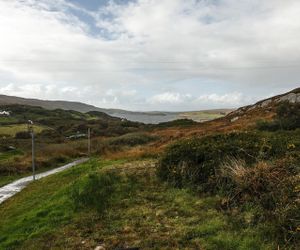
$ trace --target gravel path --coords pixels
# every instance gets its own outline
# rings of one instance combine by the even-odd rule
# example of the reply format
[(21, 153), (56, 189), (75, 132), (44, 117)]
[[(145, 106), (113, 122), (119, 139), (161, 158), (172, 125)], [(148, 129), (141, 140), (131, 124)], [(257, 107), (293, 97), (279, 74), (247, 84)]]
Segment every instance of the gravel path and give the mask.
[[(15, 181), (11, 183), (0, 188), (0, 204), (4, 202), (6, 200), (22, 190), (24, 188), (31, 182), (33, 181), (33, 177), (32, 176), (28, 176)], [(88, 158), (83, 158), (70, 163), (65, 165), (61, 167), (56, 168), (42, 173), (36, 174), (36, 180), (40, 179), (47, 176), (57, 173), (77, 165), (85, 162), (88, 161)]]

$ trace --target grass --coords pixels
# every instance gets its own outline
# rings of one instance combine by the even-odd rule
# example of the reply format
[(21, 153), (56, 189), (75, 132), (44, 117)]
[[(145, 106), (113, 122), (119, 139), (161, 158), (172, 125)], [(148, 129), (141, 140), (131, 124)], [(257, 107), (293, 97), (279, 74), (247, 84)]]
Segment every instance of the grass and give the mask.
[[(29, 164), (30, 171), (29, 171), (22, 173), (12, 173), (8, 175), (0, 175), (0, 188), (12, 182), (24, 177), (31, 176), (32, 174), (31, 165)], [(54, 161), (49, 166), (45, 167), (40, 167), (35, 170), (35, 173), (38, 174), (44, 172), (45, 172), (54, 168), (56, 168), (66, 164), (72, 161), (72, 159), (67, 159), (62, 162), (59, 163)], [(75, 160), (74, 158), (73, 160)]]
[(16, 174), (14, 175), (12, 175), (0, 176), (0, 188), (14, 181), (23, 177), (25, 176), (18, 174), (20, 175)]
[[(24, 153), (20, 150), (13, 150), (5, 152), (0, 152), (0, 165), (1, 163), (5, 164), (8, 160), (12, 160), (16, 157), (21, 155)], [(22, 175), (15, 174), (13, 175), (0, 175), (0, 187), (1, 187), (17, 179), (22, 177)]]
[[(16, 125), (11, 125), (1, 126), (0, 129), (0, 135), (5, 135), (12, 136), (14, 137), (18, 132), (27, 131), (28, 129), (28, 125), (26, 124), (14, 124)], [(37, 133), (39, 133), (48, 128), (38, 125), (34, 125), (34, 131)]]
[[(39, 171), (43, 171), (57, 166), (68, 162), (78, 158), (85, 157), (87, 150), (87, 145), (86, 140), (81, 140), (71, 141), (63, 143), (54, 143), (44, 142), (42, 139), (38, 138), (35, 142), (36, 170)], [(11, 138), (7, 140), (3, 140), (3, 145), (10, 145), (14, 146), (17, 150), (11, 150), (9, 153), (4, 146), (3, 153), (0, 152), (0, 179), (7, 178), (4, 176), (10, 176), (14, 175), (18, 176), (21, 174), (31, 173), (31, 164), (32, 160), (31, 151), (31, 140), (24, 139), (24, 140), (19, 139), (17, 140)], [(13, 152), (22, 152), (22, 154), (17, 154)]]
[[(42, 235), (51, 231), (68, 222), (74, 212), (70, 208), (72, 205), (67, 197), (68, 189), (76, 176), (84, 175), (85, 171), (91, 171), (94, 165), (92, 163), (83, 165), (38, 181), (32, 184), (21, 193), (17, 195), (12, 199), (0, 205), (0, 215), (1, 219), (0, 230), (0, 249), (7, 249), (14, 248), (18, 246), (29, 238), (34, 238), (39, 235)], [(108, 164), (108, 162), (101, 162), (98, 167), (100, 168)]]
[(0, 124), (16, 123), (19, 121), (15, 118), (9, 116), (5, 117), (7, 116), (3, 117), (3, 116), (1, 117), (0, 115)]
[(18, 155), (22, 155), (24, 153), (20, 150), (13, 150), (5, 152), (0, 152), (0, 161), (4, 161), (14, 157)]
[[(267, 241), (262, 229), (249, 227), (236, 227), (229, 221), (229, 217), (217, 209), (219, 196), (205, 197), (200, 197), (186, 189), (176, 189), (157, 180), (152, 161), (127, 162), (121, 161), (101, 161), (95, 159), (89, 162), (31, 184), (23, 191), (0, 206), (0, 249), (92, 249), (99, 245), (105, 246), (106, 249), (133, 247), (139, 247), (143, 249), (262, 249), (275, 249), (275, 244)], [(71, 192), (78, 184), (82, 185), (89, 174), (102, 176), (112, 172), (120, 176), (113, 180), (115, 187), (111, 192), (112, 196), (118, 198), (111, 200), (104, 210), (91, 206), (76, 208)]]
[(181, 118), (191, 119), (195, 121), (205, 121), (214, 119), (219, 118), (224, 116), (224, 114), (219, 113), (221, 112), (212, 113), (214, 112), (197, 111), (193, 111), (195, 112), (190, 112), (182, 113), (178, 116)]

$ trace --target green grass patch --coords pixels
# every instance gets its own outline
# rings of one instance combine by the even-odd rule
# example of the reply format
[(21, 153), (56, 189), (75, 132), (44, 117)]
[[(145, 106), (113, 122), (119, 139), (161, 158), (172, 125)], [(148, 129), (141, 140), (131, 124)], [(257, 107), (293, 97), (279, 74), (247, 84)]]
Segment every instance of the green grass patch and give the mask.
[[(76, 179), (90, 171), (94, 171), (95, 161), (87, 163), (63, 172), (35, 182), (31, 184), (23, 191), (11, 199), (0, 205), (0, 215), (1, 219), (0, 226), (0, 249), (11, 249), (18, 248), (21, 244), (27, 240), (50, 232), (67, 223), (72, 217), (74, 213), (71, 200), (69, 198), (69, 188)], [(104, 166), (111, 164), (111, 162), (99, 162), (99, 165), (97, 162), (97, 168), (101, 168)]]
[(195, 121), (211, 120), (214, 119), (219, 118), (224, 116), (224, 114), (222, 114), (219, 112), (214, 113), (210, 112), (200, 111), (196, 111), (194, 112), (190, 112), (180, 113), (179, 116), (180, 118), (191, 119)]
[[(6, 135), (14, 137), (18, 132), (28, 131), (28, 125), (26, 124), (16, 124), (14, 125), (9, 125), (1, 126), (0, 129), (0, 134), (2, 135)], [(34, 131), (37, 133), (39, 133), (46, 129), (48, 129), (47, 127), (38, 125), (34, 125)]]
[(14, 157), (19, 155), (23, 155), (23, 152), (20, 150), (9, 150), (11, 151), (0, 152), (0, 161), (5, 161), (10, 159)]
[(4, 125), (6, 124), (17, 123), (18, 121), (18, 119), (8, 116), (6, 117), (0, 117), (0, 124)]

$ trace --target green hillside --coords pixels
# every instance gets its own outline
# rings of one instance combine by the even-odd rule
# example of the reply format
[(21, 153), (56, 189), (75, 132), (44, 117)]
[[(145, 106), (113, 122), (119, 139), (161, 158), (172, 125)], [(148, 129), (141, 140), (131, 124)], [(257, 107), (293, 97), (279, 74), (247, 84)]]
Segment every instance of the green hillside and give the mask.
[(0, 248), (7, 249), (93, 249), (100, 246), (110, 249), (137, 247), (141, 249), (198, 249), (204, 247), (208, 249), (274, 249), (277, 244), (269, 242), (264, 233), (268, 225), (249, 226), (242, 228), (234, 222), (234, 218), (226, 215), (217, 208), (220, 197), (216, 196), (206, 197), (200, 197), (187, 189), (178, 189), (164, 184), (157, 179), (151, 161), (137, 161), (133, 162), (117, 161), (104, 161), (95, 159), (87, 163), (43, 180), (35, 182), (0, 208), (0, 215), (2, 219), (0, 223)]
[[(289, 93), (254, 105), (242, 108), (222, 118), (207, 122), (199, 123), (185, 119), (154, 125), (146, 125), (110, 117), (106, 114), (97, 112), (81, 113), (70, 111), (54, 110), (50, 111), (35, 107), (13, 106), (11, 118), (18, 122), (2, 124), (2, 128), (23, 126), (25, 120), (34, 117), (37, 125), (44, 129), (36, 134), (36, 160), (37, 172), (59, 166), (74, 159), (87, 156), (87, 137), (67, 137), (78, 133), (83, 133), (92, 127), (91, 158), (88, 162), (30, 184), (21, 192), (0, 204), (0, 249), (154, 249), (269, 250), (278, 249), (297, 250), (300, 243), (300, 126), (300, 109), (297, 94)], [(31, 172), (31, 140), (23, 132), (0, 137), (0, 187)]]

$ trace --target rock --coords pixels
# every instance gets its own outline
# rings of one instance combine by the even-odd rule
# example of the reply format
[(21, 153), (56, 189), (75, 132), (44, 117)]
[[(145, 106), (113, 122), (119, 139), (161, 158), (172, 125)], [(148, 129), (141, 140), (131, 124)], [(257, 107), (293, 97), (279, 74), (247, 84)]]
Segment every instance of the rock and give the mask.
[(8, 150), (15, 150), (17, 149), (13, 146), (8, 146)]
[(98, 246), (93, 250), (105, 250), (105, 247), (100, 245)]
[(253, 110), (258, 107), (255, 105), (254, 105), (247, 110), (249, 111)]
[(262, 108), (267, 106), (273, 101), (270, 99), (267, 100), (261, 103), (261, 105), (260, 105)]
[(239, 119), (239, 117), (235, 117), (231, 119), (231, 122), (233, 122)]
[(294, 93), (289, 93), (289, 94), (282, 96), (276, 99), (276, 102), (280, 102), (287, 101), (291, 103), (296, 103), (300, 102), (300, 94), (296, 93), (298, 94)]

